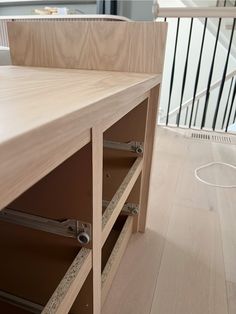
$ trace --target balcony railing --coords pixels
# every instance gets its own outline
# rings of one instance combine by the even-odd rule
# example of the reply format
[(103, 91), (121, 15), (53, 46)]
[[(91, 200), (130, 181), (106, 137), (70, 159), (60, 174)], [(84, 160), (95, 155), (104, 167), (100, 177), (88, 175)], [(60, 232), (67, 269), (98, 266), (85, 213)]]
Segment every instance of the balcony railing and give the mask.
[(159, 120), (160, 124), (178, 127), (193, 128), (226, 132), (231, 130), (231, 126), (236, 122), (236, 106), (235, 102), (236, 88), (236, 37), (234, 34), (236, 18), (236, 8), (232, 7), (186, 8), (160, 8), (156, 5), (153, 9), (157, 19), (167, 21), (169, 26), (164, 75), (161, 101), (160, 105), (161, 109)]

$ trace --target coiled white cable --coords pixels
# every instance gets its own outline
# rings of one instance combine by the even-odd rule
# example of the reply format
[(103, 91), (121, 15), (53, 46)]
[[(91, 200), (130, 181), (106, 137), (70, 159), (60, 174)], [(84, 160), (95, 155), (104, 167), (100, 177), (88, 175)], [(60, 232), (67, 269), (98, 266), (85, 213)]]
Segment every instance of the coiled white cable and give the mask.
[(224, 188), (236, 188), (236, 185), (220, 185), (209, 182), (206, 181), (199, 177), (198, 172), (203, 169), (211, 166), (217, 164), (224, 165), (229, 167), (233, 169), (236, 169), (236, 166), (222, 162), (211, 162), (207, 164), (206, 164), (195, 169), (195, 178), (201, 182), (209, 186)]

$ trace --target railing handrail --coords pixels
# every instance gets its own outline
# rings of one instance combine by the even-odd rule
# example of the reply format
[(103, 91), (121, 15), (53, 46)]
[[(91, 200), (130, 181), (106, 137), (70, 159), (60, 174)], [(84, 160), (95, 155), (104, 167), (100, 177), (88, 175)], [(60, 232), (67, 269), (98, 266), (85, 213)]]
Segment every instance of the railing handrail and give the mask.
[(236, 8), (232, 7), (181, 7), (183, 8), (175, 7), (159, 7), (158, 5), (154, 4), (153, 9), (154, 18), (194, 18), (192, 17), (201, 18), (236, 18)]
[[(207, 92), (207, 88), (206, 88), (195, 95), (195, 101), (199, 100), (200, 99), (204, 96), (205, 96)], [(222, 79), (218, 79), (220, 80), (215, 81), (210, 87), (209, 91), (211, 91), (220, 86)], [(193, 96), (192, 98), (183, 103), (181, 107), (182, 109), (186, 108), (191, 105), (193, 101)], [(169, 117), (169, 118), (178, 114), (180, 107), (181, 106), (179, 106), (174, 109), (175, 110), (170, 111), (168, 115)], [(236, 70), (235, 70), (231, 72), (225, 77), (225, 81), (227, 81), (236, 75)], [(162, 120), (166, 119), (167, 115), (166, 115), (161, 118), (161, 120)]]
[(58, 15), (40, 15), (34, 14), (36, 15), (18, 15), (0, 16), (0, 20), (24, 20), (28, 19), (31, 20), (38, 19), (36, 20), (43, 19), (69, 19), (103, 19), (122, 21), (128, 21), (130, 22), (131, 20), (123, 16), (102, 14), (78, 14)]

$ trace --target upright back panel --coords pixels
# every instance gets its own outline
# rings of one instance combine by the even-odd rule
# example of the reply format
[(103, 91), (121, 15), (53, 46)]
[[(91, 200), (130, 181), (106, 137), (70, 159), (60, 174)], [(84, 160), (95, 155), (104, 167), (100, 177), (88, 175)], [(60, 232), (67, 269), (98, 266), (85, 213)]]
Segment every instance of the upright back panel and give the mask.
[(13, 65), (47, 67), (70, 68), (94, 70), (103, 70), (127, 72), (154, 73), (162, 73), (163, 67), (167, 26), (167, 23), (161, 22), (119, 22), (97, 21), (38, 21), (36, 22), (8, 22), (8, 28), (9, 38), (12, 61)]

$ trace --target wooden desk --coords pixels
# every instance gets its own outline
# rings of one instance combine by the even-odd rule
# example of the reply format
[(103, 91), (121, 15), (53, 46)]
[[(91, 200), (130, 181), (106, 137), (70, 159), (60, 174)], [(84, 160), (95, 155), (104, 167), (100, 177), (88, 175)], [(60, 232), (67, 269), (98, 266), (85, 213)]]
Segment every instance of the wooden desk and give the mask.
[[(102, 304), (105, 299), (120, 261), (132, 232), (144, 232), (145, 228), (152, 154), (161, 74), (102, 71), (60, 68), (50, 68), (19, 65), (16, 40), (12, 45), (14, 66), (0, 68), (0, 206), (3, 210), (0, 215), (0, 244), (2, 256), (0, 263), (0, 309), (5, 313), (69, 313), (100, 313)], [(55, 231), (54, 223), (61, 225), (67, 218), (81, 225), (76, 231), (69, 225), (66, 236)], [(24, 27), (28, 28), (29, 23), (19, 25), (12, 25), (13, 30)], [(83, 242), (85, 236), (89, 235), (88, 241)], [(37, 219), (41, 219), (39, 228)]]

